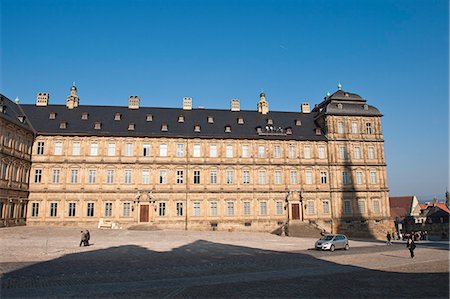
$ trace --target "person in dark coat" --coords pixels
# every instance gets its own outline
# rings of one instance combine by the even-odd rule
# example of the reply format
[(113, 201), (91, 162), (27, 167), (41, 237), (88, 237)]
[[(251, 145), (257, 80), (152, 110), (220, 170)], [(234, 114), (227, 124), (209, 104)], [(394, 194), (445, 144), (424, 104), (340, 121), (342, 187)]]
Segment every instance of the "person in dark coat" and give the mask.
[(83, 243), (84, 246), (85, 245), (85, 241), (86, 235), (84, 231), (81, 231), (81, 238), (79, 246), (81, 247)]
[(386, 239), (387, 237), (387, 241), (386, 245), (392, 245), (391, 240), (391, 236), (390, 232), (387, 232)]
[(90, 237), (90, 233), (87, 229), (86, 231), (85, 236), (85, 242), (84, 246), (88, 246), (90, 245), (89, 243)]
[(411, 258), (414, 258), (414, 251), (416, 247), (414, 239), (414, 237), (412, 237), (408, 239), (407, 244), (407, 248), (408, 248), (410, 252)]

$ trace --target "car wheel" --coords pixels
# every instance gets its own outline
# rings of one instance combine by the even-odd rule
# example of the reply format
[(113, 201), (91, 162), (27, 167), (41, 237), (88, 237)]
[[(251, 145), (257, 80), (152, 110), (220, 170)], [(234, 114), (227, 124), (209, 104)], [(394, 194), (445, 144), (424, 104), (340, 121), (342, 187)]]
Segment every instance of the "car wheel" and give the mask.
[(344, 249), (347, 250), (349, 250), (349, 246), (350, 245), (346, 244)]
[(333, 252), (335, 250), (335, 246), (333, 245), (331, 245), (330, 250), (331, 251)]

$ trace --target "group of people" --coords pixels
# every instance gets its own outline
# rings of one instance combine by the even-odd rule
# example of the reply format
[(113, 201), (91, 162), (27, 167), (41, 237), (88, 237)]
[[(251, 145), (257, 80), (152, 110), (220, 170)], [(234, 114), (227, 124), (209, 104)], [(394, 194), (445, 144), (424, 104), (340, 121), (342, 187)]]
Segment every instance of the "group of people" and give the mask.
[(81, 231), (81, 240), (79, 245), (81, 248), (82, 244), (84, 246), (89, 246), (90, 234), (88, 230), (84, 231)]

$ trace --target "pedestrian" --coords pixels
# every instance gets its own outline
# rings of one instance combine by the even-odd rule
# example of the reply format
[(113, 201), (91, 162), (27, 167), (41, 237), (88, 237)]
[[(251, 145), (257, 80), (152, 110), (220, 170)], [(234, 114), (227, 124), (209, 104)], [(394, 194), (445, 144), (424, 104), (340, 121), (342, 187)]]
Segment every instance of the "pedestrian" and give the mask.
[(90, 233), (87, 229), (85, 235), (86, 235), (85, 242), (85, 246), (89, 246), (90, 245), (89, 243), (90, 237)]
[(391, 240), (391, 236), (390, 232), (387, 232), (386, 238), (387, 238), (386, 246), (387, 245), (392, 245)]
[(414, 240), (414, 237), (412, 237), (408, 239), (407, 244), (407, 248), (409, 249), (411, 258), (414, 258), (414, 251), (416, 247)]
[(84, 231), (81, 231), (81, 238), (79, 246), (81, 247), (83, 243), (84, 246), (85, 242), (86, 234), (85, 235)]

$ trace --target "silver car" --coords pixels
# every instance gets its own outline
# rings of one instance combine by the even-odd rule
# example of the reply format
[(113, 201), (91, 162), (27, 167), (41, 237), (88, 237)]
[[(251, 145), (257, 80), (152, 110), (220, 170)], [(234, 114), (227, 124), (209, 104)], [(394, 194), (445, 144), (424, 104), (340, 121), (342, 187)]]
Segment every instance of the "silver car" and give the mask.
[(315, 248), (319, 250), (328, 250), (333, 251), (336, 249), (343, 249), (348, 250), (349, 248), (349, 244), (348, 239), (345, 235), (339, 234), (326, 234), (318, 240), (315, 244)]

